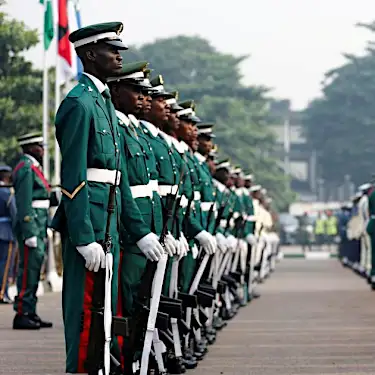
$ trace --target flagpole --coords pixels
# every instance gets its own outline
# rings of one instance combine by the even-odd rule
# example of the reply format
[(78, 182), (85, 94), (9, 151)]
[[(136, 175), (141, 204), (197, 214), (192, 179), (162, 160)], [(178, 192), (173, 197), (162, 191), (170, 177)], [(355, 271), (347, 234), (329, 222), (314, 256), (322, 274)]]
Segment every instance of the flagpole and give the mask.
[[(50, 172), (49, 163), (50, 159), (49, 152), (48, 127), (49, 117), (49, 98), (48, 75), (48, 63), (47, 59), (48, 55), (48, 49), (44, 48), (43, 65), (43, 125), (42, 130), (44, 142), (43, 168), (44, 175), (48, 182), (50, 176)], [(43, 25), (45, 21), (45, 15), (47, 8), (48, 1), (44, 1)]]
[[(56, 114), (60, 105), (61, 101), (61, 88), (60, 84), (61, 80), (60, 73), (59, 48), (58, 50), (59, 44), (59, 21), (55, 23), (57, 27), (56, 30), (56, 60), (55, 83), (55, 114)], [(54, 181), (55, 185), (60, 185), (61, 162), (60, 149), (56, 137), (54, 137)], [(57, 0), (57, 9), (59, 9), (59, 5)]]

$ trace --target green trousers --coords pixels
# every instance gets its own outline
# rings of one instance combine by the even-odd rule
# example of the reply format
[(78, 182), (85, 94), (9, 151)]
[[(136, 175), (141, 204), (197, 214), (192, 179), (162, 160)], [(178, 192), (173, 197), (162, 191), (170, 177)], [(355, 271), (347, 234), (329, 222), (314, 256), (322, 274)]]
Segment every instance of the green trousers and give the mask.
[(37, 237), (37, 248), (31, 248), (25, 245), (22, 238), (18, 236), (19, 256), (19, 268), (17, 278), (17, 284), (18, 294), (15, 299), (13, 307), (15, 311), (19, 314), (32, 313), (36, 313), (36, 309), (37, 299), (36, 295), (40, 278), (40, 274), (44, 259), (46, 248), (44, 238), (40, 237)]
[[(91, 310), (95, 273), (87, 270), (85, 267), (85, 262), (83, 258), (72, 244), (67, 236), (62, 236), (63, 260), (64, 273), (63, 274), (63, 286), (62, 299), (63, 315), (66, 349), (66, 373), (87, 373), (85, 367), (85, 363), (87, 356), (88, 345), (90, 338)], [(118, 277), (119, 253), (118, 237), (117, 233), (113, 233), (113, 243), (112, 252), (114, 262), (112, 284), (112, 311), (115, 312), (117, 307)]]
[(188, 293), (194, 276), (195, 275), (196, 263), (196, 259), (194, 259), (192, 255), (192, 251), (189, 251), (187, 255), (183, 258), (181, 262), (183, 264), (180, 266), (179, 279), (179, 286), (182, 292), (184, 293)]

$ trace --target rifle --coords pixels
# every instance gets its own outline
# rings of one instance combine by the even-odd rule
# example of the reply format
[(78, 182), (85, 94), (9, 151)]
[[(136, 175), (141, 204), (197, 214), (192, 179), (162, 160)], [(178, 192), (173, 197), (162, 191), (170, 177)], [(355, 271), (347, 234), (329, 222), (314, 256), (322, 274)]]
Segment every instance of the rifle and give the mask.
[[(129, 348), (131, 355), (129, 358), (135, 359), (135, 354), (140, 345), (140, 339), (145, 336), (143, 347), (141, 362), (140, 374), (146, 374), (148, 370), (148, 365), (156, 318), (161, 292), (162, 282), (156, 283), (154, 292), (152, 297), (152, 287), (154, 276), (159, 275), (161, 279), (164, 274), (166, 265), (167, 257), (165, 253), (160, 262), (155, 262), (147, 261), (146, 267), (141, 279), (135, 310), (133, 314), (134, 318), (132, 322), (132, 327), (129, 339)], [(164, 213), (164, 223), (160, 238), (160, 243), (164, 246), (165, 238), (168, 232), (168, 225), (170, 220), (173, 216), (173, 209), (177, 199), (179, 190), (183, 180), (184, 174), (181, 170), (180, 178), (175, 192), (171, 191), (167, 196)], [(125, 374), (132, 374), (132, 362), (130, 359), (126, 365)], [(145, 319), (145, 315), (147, 315), (147, 326), (145, 335), (144, 336)], [(149, 310), (147, 307), (147, 303), (151, 298), (151, 305)], [(144, 314), (146, 310), (149, 314)]]
[(91, 312), (92, 310), (87, 357), (85, 363), (85, 368), (89, 374), (96, 374), (102, 370), (104, 375), (109, 375), (111, 366), (114, 374), (121, 374), (121, 364), (110, 354), (110, 347), (112, 332), (112, 323), (113, 321), (114, 334), (119, 334), (126, 335), (128, 330), (126, 318), (120, 318), (112, 317), (111, 302), (111, 283), (113, 272), (112, 238), (110, 232), (111, 222), (112, 216), (115, 212), (115, 207), (116, 203), (115, 198), (116, 193), (119, 169), (119, 155), (116, 162), (115, 184), (110, 186), (109, 193), (107, 211), (107, 217), (104, 241), (100, 241), (105, 253), (105, 269), (101, 268), (94, 275), (94, 281)]

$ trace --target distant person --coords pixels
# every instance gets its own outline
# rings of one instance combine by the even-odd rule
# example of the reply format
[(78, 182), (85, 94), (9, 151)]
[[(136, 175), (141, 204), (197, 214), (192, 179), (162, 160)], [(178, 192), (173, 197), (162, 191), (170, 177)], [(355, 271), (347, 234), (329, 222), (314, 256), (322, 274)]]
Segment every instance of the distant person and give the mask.
[(325, 234), (326, 242), (328, 246), (328, 250), (331, 251), (332, 249), (333, 244), (335, 243), (335, 239), (338, 234), (338, 220), (336, 216), (334, 215), (332, 211), (328, 210), (327, 213), (327, 217), (325, 221)]
[(13, 233), (13, 227), (16, 221), (16, 208), (14, 192), (13, 188), (11, 188), (11, 178), (12, 170), (9, 166), (3, 165), (0, 168), (0, 304), (6, 304), (11, 302), (7, 292), (8, 288), (8, 283), (9, 277), (12, 272), (14, 256), (16, 245), (15, 237)]
[(316, 244), (319, 246), (320, 250), (325, 243), (325, 225), (326, 221), (324, 217), (320, 211), (315, 222), (315, 227), (314, 229)]
[(310, 251), (312, 250), (311, 245), (312, 247), (311, 241), (309, 228), (310, 224), (310, 219), (307, 212), (304, 212), (300, 219), (300, 242), (302, 246), (302, 251), (306, 253), (306, 248), (309, 252)]

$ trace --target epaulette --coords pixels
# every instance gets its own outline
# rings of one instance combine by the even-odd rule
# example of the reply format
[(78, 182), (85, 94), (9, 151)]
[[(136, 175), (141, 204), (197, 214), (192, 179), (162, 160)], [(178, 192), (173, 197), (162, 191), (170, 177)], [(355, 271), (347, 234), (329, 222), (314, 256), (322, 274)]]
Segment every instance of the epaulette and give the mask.
[(67, 95), (67, 97), (76, 98), (82, 96), (83, 93), (87, 91), (93, 91), (93, 89), (85, 84), (81, 83), (79, 83), (73, 88), (71, 90)]

